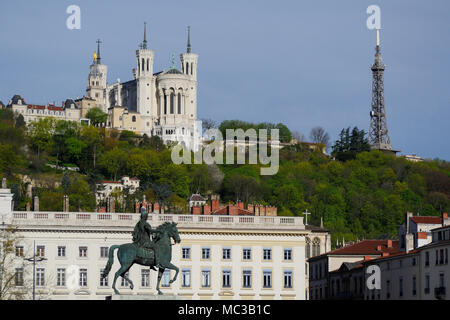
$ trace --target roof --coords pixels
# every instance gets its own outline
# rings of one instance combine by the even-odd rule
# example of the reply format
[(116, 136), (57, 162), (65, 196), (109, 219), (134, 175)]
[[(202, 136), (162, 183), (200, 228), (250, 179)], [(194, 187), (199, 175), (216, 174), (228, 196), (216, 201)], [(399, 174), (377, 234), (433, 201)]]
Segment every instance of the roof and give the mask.
[(364, 260), (360, 260), (362, 261), (352, 262), (343, 262), (339, 268), (339, 269), (329, 272), (331, 273), (338, 273), (344, 271), (349, 271), (361, 268), (363, 267), (363, 264)]
[(75, 109), (78, 109), (78, 105), (71, 99), (67, 99), (64, 104), (64, 108), (71, 108), (72, 103), (73, 104)]
[(254, 213), (248, 210), (240, 208), (235, 205), (231, 204), (229, 204), (216, 210), (211, 213), (211, 214), (226, 215), (229, 213), (229, 207), (234, 207), (237, 211), (237, 215), (254, 215)]
[(108, 183), (112, 184), (111, 183), (117, 184), (121, 184), (121, 182), (119, 181), (105, 181), (107, 180), (101, 182), (104, 184)]
[(12, 100), (12, 104), (18, 104), (18, 100), (22, 100), (22, 104), (25, 104), (25, 100), (19, 95), (17, 94), (15, 95), (14, 95), (12, 99), (10, 100)]
[[(399, 252), (399, 241), (393, 240), (364, 240), (357, 243), (333, 250), (324, 254), (310, 258), (311, 261), (320, 257), (338, 255), (380, 255), (383, 253), (387, 253), (391, 254), (394, 253)], [(392, 241), (392, 247), (387, 247), (388, 241)], [(377, 249), (381, 246), (380, 250)]]
[(190, 201), (206, 201), (206, 199), (199, 194), (192, 194), (190, 198)]
[(182, 72), (175, 68), (173, 68), (169, 69), (166, 73), (165, 71), (165, 74), (183, 74)]
[(411, 220), (417, 224), (442, 224), (442, 217), (438, 216), (414, 216), (410, 218), (412, 219)]

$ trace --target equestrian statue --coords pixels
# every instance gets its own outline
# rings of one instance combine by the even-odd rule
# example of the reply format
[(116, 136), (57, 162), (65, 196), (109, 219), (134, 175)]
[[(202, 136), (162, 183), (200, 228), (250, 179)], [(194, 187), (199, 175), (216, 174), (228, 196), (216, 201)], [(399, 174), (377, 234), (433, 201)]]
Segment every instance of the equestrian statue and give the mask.
[(172, 247), (171, 238), (177, 243), (181, 242), (178, 231), (176, 222), (165, 222), (153, 230), (147, 221), (148, 214), (145, 208), (141, 208), (141, 214), (139, 222), (136, 225), (133, 232), (133, 243), (129, 243), (121, 245), (114, 245), (109, 248), (109, 258), (102, 276), (104, 278), (108, 276), (114, 261), (114, 251), (118, 248), (117, 255), (121, 267), (115, 274), (112, 287), (116, 295), (121, 293), (115, 287), (118, 276), (120, 276), (129, 282), (132, 291), (134, 287), (133, 282), (127, 277), (127, 273), (131, 266), (136, 263), (144, 266), (148, 266), (152, 269), (156, 271), (155, 266), (158, 270), (157, 291), (159, 295), (163, 294), (159, 288), (160, 282), (165, 269), (175, 270), (175, 274), (169, 283), (176, 281), (180, 269), (171, 263), (172, 253)]

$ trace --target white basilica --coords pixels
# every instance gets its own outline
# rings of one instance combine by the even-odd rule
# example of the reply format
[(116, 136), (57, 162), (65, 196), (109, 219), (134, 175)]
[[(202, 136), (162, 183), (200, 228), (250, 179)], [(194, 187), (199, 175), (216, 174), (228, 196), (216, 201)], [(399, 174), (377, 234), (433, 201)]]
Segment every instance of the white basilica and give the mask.
[(146, 28), (144, 28), (144, 39), (136, 53), (136, 66), (133, 70), (134, 79), (122, 83), (119, 78), (116, 83), (107, 84), (107, 66), (101, 63), (100, 50), (100, 42), (98, 41), (97, 53), (94, 53), (94, 61), (90, 67), (89, 80), (85, 98), (95, 100), (98, 107), (108, 114), (107, 127), (122, 130), (128, 130), (151, 136), (157, 135), (165, 141), (185, 141), (194, 138), (197, 133), (196, 121), (197, 117), (197, 72), (198, 54), (191, 53), (190, 30), (188, 26), (187, 52), (180, 55), (181, 71), (176, 68), (173, 61), (170, 69), (166, 71), (154, 72), (153, 66), (154, 62), (154, 51), (148, 48), (147, 43)]

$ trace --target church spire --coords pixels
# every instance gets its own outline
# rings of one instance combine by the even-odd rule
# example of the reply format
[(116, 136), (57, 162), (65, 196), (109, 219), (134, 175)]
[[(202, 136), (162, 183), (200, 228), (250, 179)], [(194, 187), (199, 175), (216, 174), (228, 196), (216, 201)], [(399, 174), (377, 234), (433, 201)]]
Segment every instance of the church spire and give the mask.
[(98, 46), (95, 60), (96, 64), (101, 64), (100, 48), (100, 46), (101, 40), (99, 39), (98, 38), (97, 43)]
[(190, 26), (188, 26), (188, 33), (187, 48), (187, 53), (191, 53), (191, 49), (190, 36)]
[(144, 38), (142, 46), (142, 49), (147, 49), (147, 42), (146, 27), (147, 23), (145, 21), (144, 24)]

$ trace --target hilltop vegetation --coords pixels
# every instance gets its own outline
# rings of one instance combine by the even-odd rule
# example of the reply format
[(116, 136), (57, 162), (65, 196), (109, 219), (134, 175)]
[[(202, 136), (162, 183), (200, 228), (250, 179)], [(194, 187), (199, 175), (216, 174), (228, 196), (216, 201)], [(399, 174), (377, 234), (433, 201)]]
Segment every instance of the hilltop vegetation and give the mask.
[[(133, 132), (113, 130), (48, 119), (38, 121), (28, 127), (8, 110), (2, 109), (0, 113), (0, 173), (8, 178), (8, 183), (15, 195), (15, 209), (24, 210), (27, 201), (26, 185), (22, 183), (19, 175), (28, 175), (40, 181), (40, 187), (32, 189), (35, 194), (40, 196), (40, 210), (62, 210), (62, 194), (69, 194), (71, 210), (95, 210), (94, 185), (104, 179), (115, 180), (123, 175), (136, 176), (141, 180), (141, 188), (135, 195), (129, 195), (127, 190), (115, 197), (123, 196), (125, 200), (122, 207), (119, 203), (118, 211), (133, 211), (134, 199), (146, 195), (148, 200), (165, 202), (173, 212), (181, 213), (186, 211), (186, 198), (193, 192), (205, 194), (220, 193), (223, 201), (235, 201), (256, 202), (278, 206), (279, 214), (289, 216), (301, 215), (307, 208), (312, 213), (308, 220), (317, 225), (322, 217), (325, 226), (331, 230), (334, 238), (350, 240), (365, 238), (394, 237), (406, 211), (422, 215), (437, 215), (450, 209), (450, 163), (438, 160), (415, 163), (374, 151), (368, 152), (364, 135), (361, 131), (342, 130), (341, 138), (332, 148), (337, 160), (299, 144), (289, 146), (280, 150), (280, 168), (275, 176), (260, 176), (260, 165), (176, 165), (172, 163), (170, 150), (156, 137), (137, 137)], [(57, 168), (66, 166), (79, 167), (79, 172), (64, 172)], [(222, 128), (229, 127), (230, 123), (222, 123)], [(50, 168), (47, 163), (58, 167)]]

